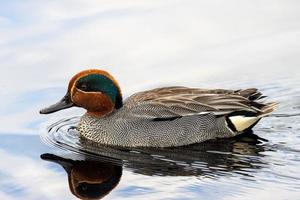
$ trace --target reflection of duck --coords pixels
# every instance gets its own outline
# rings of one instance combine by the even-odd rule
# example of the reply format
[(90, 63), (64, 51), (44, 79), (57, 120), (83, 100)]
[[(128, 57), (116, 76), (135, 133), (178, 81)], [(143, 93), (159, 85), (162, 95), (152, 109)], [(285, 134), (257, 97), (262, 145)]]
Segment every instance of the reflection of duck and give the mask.
[[(172, 148), (130, 148), (130, 149), (119, 147), (119, 148), (101, 145), (92, 141), (81, 138), (80, 142), (81, 146), (79, 152), (85, 152), (86, 156), (98, 156), (100, 160), (114, 159), (123, 161), (124, 166), (139, 174), (149, 175), (170, 176), (187, 176), (196, 175), (194, 176), (210, 175), (214, 176), (223, 171), (227, 171), (233, 173), (240, 169), (259, 168), (267, 164), (260, 158), (264, 155), (259, 153), (264, 151), (264, 147), (255, 134), (246, 134), (238, 137), (219, 140), (208, 141), (201, 143), (187, 146)], [(79, 149), (74, 150), (78, 152)]]
[(112, 165), (112, 164), (94, 161), (76, 161), (69, 159), (64, 158), (51, 154), (42, 154), (41, 157), (42, 159), (60, 164), (65, 170), (68, 174), (68, 179), (70, 190), (75, 196), (81, 199), (98, 199), (102, 198), (108, 194), (112, 190), (116, 187), (120, 180), (122, 173), (122, 167), (117, 165)]
[(254, 88), (242, 90), (204, 89), (181, 87), (165, 87), (137, 93), (127, 99), (123, 105), (120, 88), (115, 79), (107, 72), (100, 70), (87, 70), (79, 73), (72, 78), (69, 84), (68, 91), (64, 98), (58, 103), (40, 111), (43, 115), (74, 106), (84, 107), (88, 112), (82, 117), (79, 127), (81, 135), (93, 141), (105, 144), (121, 146), (134, 147), (140, 146), (161, 147), (179, 146), (196, 143), (215, 138), (225, 138), (234, 136), (249, 130), (263, 117), (273, 111), (276, 107), (276, 103), (258, 103), (257, 101), (264, 96)]
[[(248, 176), (247, 169), (258, 169), (268, 165), (260, 158), (264, 156), (258, 153), (264, 152), (264, 147), (256, 144), (257, 140), (252, 138), (244, 137), (242, 138), (228, 139), (204, 142), (200, 144), (191, 145), (187, 147), (183, 147), (168, 149), (163, 149), (163, 151), (157, 154), (154, 149), (150, 150), (144, 149), (140, 152), (146, 157), (146, 162), (150, 162), (151, 164), (146, 166), (141, 161), (132, 161), (127, 163), (126, 167), (131, 168), (136, 173), (147, 175), (172, 176), (195, 176), (199, 177), (203, 176), (210, 177), (215, 177), (237, 173)], [(249, 139), (251, 141), (244, 141)], [(165, 166), (163, 167), (157, 167), (159, 166)]]
[(215, 141), (208, 141), (203, 143), (183, 147), (171, 148), (133, 148), (129, 149), (119, 148), (111, 148), (108, 146), (102, 146), (97, 143), (93, 143), (89, 140), (81, 139), (82, 146), (78, 151), (83, 153), (86, 160), (76, 161), (49, 154), (40, 155), (44, 160), (53, 161), (63, 166), (68, 174), (68, 178), (71, 192), (79, 198), (88, 199), (103, 197), (116, 187), (121, 177), (122, 171), (121, 163), (125, 169), (135, 173), (150, 176), (184, 176), (207, 177), (217, 178), (224, 175), (228, 176), (237, 173), (248, 177), (249, 170), (262, 168), (268, 164), (261, 159), (264, 148), (254, 134), (250, 134), (252, 135)]

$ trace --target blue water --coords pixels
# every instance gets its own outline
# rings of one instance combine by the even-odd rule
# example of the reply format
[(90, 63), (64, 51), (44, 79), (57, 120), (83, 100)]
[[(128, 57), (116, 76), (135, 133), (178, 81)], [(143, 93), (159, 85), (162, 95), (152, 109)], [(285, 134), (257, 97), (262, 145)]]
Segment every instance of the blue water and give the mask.
[[(300, 4), (295, 1), (276, 2), (246, 1), (242, 3), (231, 0), (224, 2), (220, 0), (212, 1), (152, 1), (142, 0), (138, 2), (126, 0), (118, 1), (78, 1), (71, 3), (67, 1), (33, 1), (0, 1), (0, 65), (2, 73), (0, 81), (0, 157), (0, 199), (8, 200), (25, 199), (75, 199), (93, 194), (106, 199), (263, 199), (299, 199), (300, 193), (300, 77), (299, 41), (300, 31)], [(43, 116), (38, 113), (40, 109), (55, 102), (64, 95), (69, 78), (80, 70), (95, 67), (108, 70), (118, 79), (125, 97), (135, 92), (161, 86), (180, 85), (195, 87), (237, 89), (251, 87), (257, 87), (268, 96), (268, 101), (278, 101), (280, 105), (277, 111), (260, 122), (253, 130), (253, 135), (223, 140), (211, 141), (186, 147), (167, 149), (123, 149), (105, 147), (79, 140), (78, 133), (73, 129), (84, 111), (78, 108), (69, 109), (51, 115)]]

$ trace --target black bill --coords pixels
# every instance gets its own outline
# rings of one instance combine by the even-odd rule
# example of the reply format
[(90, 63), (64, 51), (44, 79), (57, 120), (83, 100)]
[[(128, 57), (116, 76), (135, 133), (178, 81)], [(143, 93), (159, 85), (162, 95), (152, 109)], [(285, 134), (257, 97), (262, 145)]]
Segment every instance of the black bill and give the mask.
[(55, 104), (41, 110), (40, 109), (40, 114), (48, 114), (64, 109), (69, 108), (75, 105), (71, 102), (70, 97), (68, 92), (59, 102)]

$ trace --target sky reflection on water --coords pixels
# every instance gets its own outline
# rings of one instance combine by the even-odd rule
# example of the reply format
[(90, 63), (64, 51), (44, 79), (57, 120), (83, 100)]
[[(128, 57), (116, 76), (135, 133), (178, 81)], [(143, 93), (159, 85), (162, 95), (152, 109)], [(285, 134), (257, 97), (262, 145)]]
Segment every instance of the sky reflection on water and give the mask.
[[(59, 166), (41, 160), (40, 155), (44, 153), (64, 154), (59, 150), (50, 148), (40, 142), (39, 134), (45, 133), (47, 127), (60, 119), (80, 115), (84, 112), (80, 109), (66, 110), (51, 116), (39, 116), (38, 110), (60, 98), (65, 93), (68, 79), (79, 70), (98, 66), (111, 72), (119, 81), (125, 97), (137, 91), (159, 86), (174, 85), (182, 85), (200, 87), (221, 87), (230, 88), (259, 87), (272, 99), (281, 102), (278, 114), (296, 114), (300, 112), (300, 78), (299, 57), (300, 39), (300, 2), (291, 0), (285, 1), (264, 1), (256, 0), (240, 2), (235, 0), (223, 1), (219, 0), (209, 1), (184, 0), (172, 1), (147, 0), (133, 1), (129, 0), (73, 1), (62, 0), (46, 1), (23, 1), (0, 1), (0, 59), (2, 74), (0, 81), (0, 122), (0, 155), (2, 159), (0, 163), (0, 199), (75, 199), (68, 189), (67, 174)], [(133, 198), (148, 199), (199, 199), (242, 199), (267, 199), (295, 199), (299, 196), (300, 184), (298, 171), (300, 158), (299, 116), (284, 118), (266, 118), (255, 130), (255, 134), (268, 140), (252, 159), (256, 159), (259, 168), (247, 168), (248, 177), (234, 172), (214, 177), (197, 176), (197, 172), (192, 176), (162, 176), (143, 173), (146, 169), (136, 163), (128, 162), (124, 164), (122, 177), (118, 186), (105, 198), (112, 199), (129, 199)], [(208, 172), (217, 166), (208, 165)], [(242, 147), (236, 146), (237, 150), (246, 150)], [(153, 168), (147, 172), (153, 174)], [(207, 173), (212, 176), (217, 173)], [(225, 167), (231, 166), (226, 162)]]

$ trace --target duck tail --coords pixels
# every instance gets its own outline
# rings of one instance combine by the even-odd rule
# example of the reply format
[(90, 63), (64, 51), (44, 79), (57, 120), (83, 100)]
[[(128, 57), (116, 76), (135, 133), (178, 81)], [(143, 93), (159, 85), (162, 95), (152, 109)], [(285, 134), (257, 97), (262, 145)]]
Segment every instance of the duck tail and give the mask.
[(255, 113), (249, 113), (241, 115), (239, 114), (235, 114), (228, 117), (227, 122), (228, 123), (230, 123), (233, 128), (234, 131), (241, 132), (246, 132), (252, 129), (260, 120), (262, 118), (269, 115), (272, 112), (277, 108), (278, 104), (277, 102), (272, 102), (270, 103), (263, 104), (255, 103), (255, 104), (259, 105), (259, 109), (260, 111), (254, 114)]
[(279, 103), (275, 102), (269, 102), (271, 103), (267, 103), (261, 108), (261, 112), (256, 116), (260, 118), (267, 116), (272, 112), (278, 107)]

